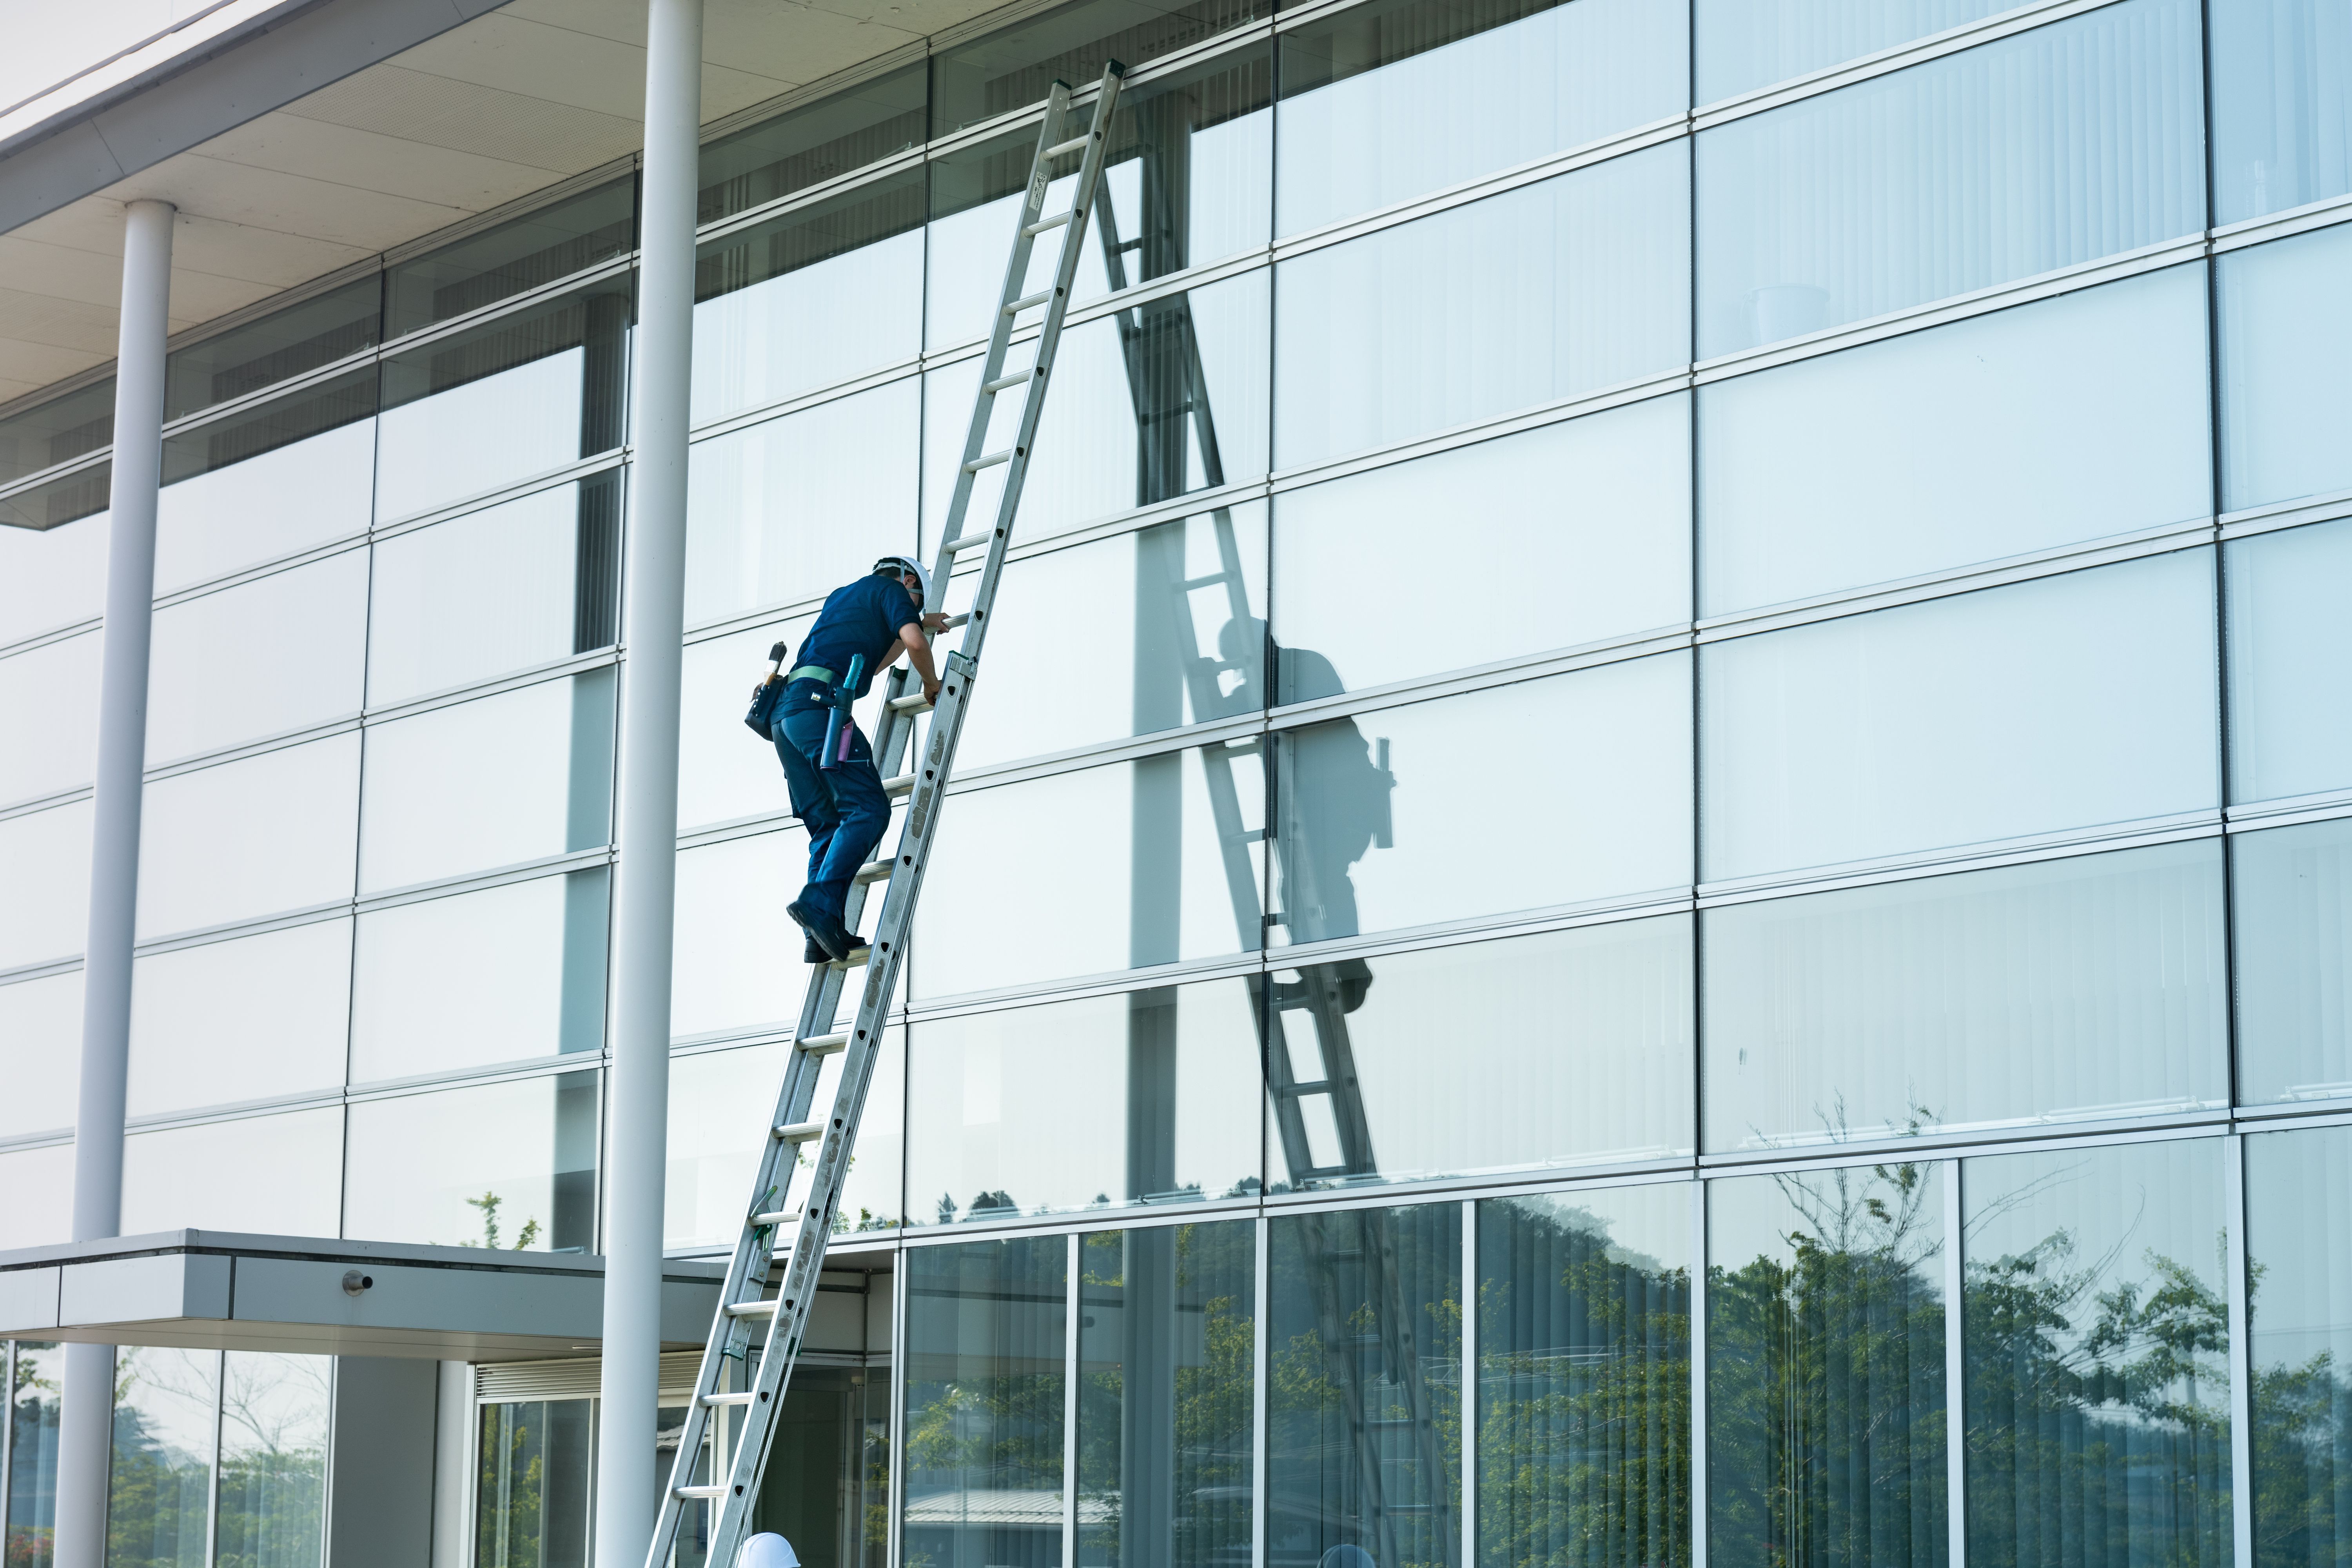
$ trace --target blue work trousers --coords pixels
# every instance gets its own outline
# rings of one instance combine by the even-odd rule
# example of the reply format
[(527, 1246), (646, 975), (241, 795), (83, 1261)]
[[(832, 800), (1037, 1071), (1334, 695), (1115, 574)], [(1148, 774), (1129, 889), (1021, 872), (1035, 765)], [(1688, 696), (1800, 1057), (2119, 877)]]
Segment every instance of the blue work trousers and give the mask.
[(849, 756), (830, 772), (820, 768), (830, 708), (812, 699), (824, 693), (818, 682), (794, 682), (780, 704), (773, 725), (776, 747), (786, 775), (792, 805), (810, 834), (807, 885), (801, 898), (839, 920), (844, 913), (846, 893), (858, 868), (871, 858), (887, 827), (891, 808), (866, 736), (853, 726)]

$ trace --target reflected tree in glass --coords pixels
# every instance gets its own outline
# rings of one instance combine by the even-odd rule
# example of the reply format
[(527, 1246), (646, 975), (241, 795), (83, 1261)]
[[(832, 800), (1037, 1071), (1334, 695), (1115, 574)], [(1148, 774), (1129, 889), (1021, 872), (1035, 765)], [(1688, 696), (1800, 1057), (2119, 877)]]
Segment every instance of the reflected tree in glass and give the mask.
[(1270, 1221), (1267, 1562), (1274, 1568), (1451, 1568), (1460, 1561), (1462, 1214), (1459, 1204), (1433, 1205), (1308, 1215)]
[(1942, 1210), (1935, 1165), (1908, 1163), (1718, 1181), (1709, 1190), (1708, 1348), (1708, 1521), (1710, 1551), (1724, 1562), (1749, 1564), (1932, 1568), (1948, 1561)]
[(48, 1568), (53, 1557), (55, 1494), (64, 1352), (61, 1344), (26, 1341), (16, 1343), (8, 1415), (12, 1427), (8, 1474), (5, 1478), (5, 1568)]
[(1062, 1560), (1067, 1241), (1057, 1236), (918, 1249), (909, 1253), (906, 1342), (904, 1559), (908, 1568), (1050, 1568)]
[(1968, 1549), (1971, 1568), (2214, 1568), (2231, 1560), (2229, 1342), (2220, 1139), (2209, 1139), (1996, 1157), (1967, 1162), (1964, 1184)]
[(324, 1491), (331, 1362), (327, 1357), (227, 1352), (223, 1371), (217, 1526), (214, 1568), (318, 1568), (323, 1554)]
[(118, 1353), (108, 1504), (107, 1568), (204, 1568), (215, 1433), (215, 1415), (220, 1352), (126, 1346)]
[(1087, 1237), (1081, 1252), (1078, 1467), (1079, 1563), (1085, 1568), (1197, 1568), (1247, 1563), (1252, 1549), (1255, 1225), (1241, 1221), (1101, 1232)]
[(1690, 1562), (1690, 1187), (1674, 1183), (1613, 1192), (1489, 1200), (1478, 1207), (1478, 1568), (1676, 1568)]
[(584, 1399), (544, 1402), (485, 1404), (481, 1408), (478, 1466), (475, 1568), (583, 1568), (586, 1563), (590, 1458), (590, 1403)]

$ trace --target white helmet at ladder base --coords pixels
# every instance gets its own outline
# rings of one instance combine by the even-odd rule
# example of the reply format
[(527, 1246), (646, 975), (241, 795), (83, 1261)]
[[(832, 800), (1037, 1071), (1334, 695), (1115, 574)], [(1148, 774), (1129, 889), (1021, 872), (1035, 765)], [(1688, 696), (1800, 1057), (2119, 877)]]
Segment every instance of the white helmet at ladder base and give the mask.
[(736, 1568), (800, 1568), (799, 1561), (790, 1542), (781, 1534), (761, 1533), (746, 1538), (739, 1552)]
[(918, 577), (921, 584), (920, 598), (927, 603), (930, 594), (930, 575), (928, 568), (910, 556), (893, 554), (881, 557), (875, 563), (873, 570), (877, 572), (890, 570), (901, 574), (911, 574)]

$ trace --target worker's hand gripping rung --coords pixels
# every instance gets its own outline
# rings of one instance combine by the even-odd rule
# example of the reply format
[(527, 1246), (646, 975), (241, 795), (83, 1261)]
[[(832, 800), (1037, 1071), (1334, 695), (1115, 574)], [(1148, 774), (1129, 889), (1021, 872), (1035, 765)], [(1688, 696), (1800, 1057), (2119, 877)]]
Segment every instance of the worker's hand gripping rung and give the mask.
[[(892, 671), (874, 749), (877, 766), (888, 776), (903, 766), (908, 806), (898, 847), (849, 889), (845, 922), (858, 930), (868, 887), (887, 889), (868, 961), (860, 970), (835, 964), (813, 965), (788, 1068), (771, 1124), (794, 1135), (767, 1139), (740, 1235), (729, 1268), (647, 1558), (647, 1568), (667, 1568), (687, 1506), (710, 1504), (717, 1511), (707, 1538), (710, 1568), (731, 1568), (766, 1466), (779, 1413), (809, 1318), (939, 816), (1003, 556), (1075, 273), (1076, 255), (1098, 185), (1122, 73), (1116, 64), (1105, 71), (1088, 133), (1064, 141), (1070, 89), (1057, 83), (1047, 108), (1000, 300), (1007, 305), (1021, 298), (1034, 238), (1055, 226), (1037, 223), (1054, 157), (1085, 150), (1051, 289), (1032, 371), (1010, 379), (1002, 372), (1013, 316), (998, 310), (963, 461), (979, 457), (993, 395), (1025, 381), (1027, 391), (984, 565), (961, 649), (948, 657), (940, 697), (918, 744), (921, 701), (908, 700), (908, 671)], [(731, 1444), (713, 1445), (711, 1480), (695, 1483), (692, 1473), (713, 1432), (713, 1412), (740, 1425)], [(824, 1058), (837, 1053), (843, 1064), (829, 1114), (811, 1116)], [(973, 477), (969, 467), (961, 472), (942, 544), (961, 536)], [(837, 1024), (845, 984), (860, 986), (851, 1019)], [(943, 552), (931, 593), (943, 595), (952, 552)], [(765, 1295), (772, 1267), (781, 1254), (785, 1274), (773, 1297)], [(813, 1150), (804, 1184), (796, 1183), (803, 1147)], [(739, 1368), (748, 1387), (726, 1388)]]

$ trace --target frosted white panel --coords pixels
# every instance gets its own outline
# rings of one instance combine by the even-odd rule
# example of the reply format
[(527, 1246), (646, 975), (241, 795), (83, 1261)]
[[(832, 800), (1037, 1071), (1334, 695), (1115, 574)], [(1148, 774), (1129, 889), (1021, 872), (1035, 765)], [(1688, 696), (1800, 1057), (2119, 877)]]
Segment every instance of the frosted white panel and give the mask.
[(0, 1190), (8, 1193), (9, 1202), (0, 1205), (0, 1250), (60, 1243), (70, 1239), (74, 1151), (70, 1143), (0, 1153)]
[(379, 417), (375, 517), (392, 521), (443, 507), (578, 460), (581, 439), (584, 351), (574, 347), (385, 411)]
[(1715, 644), (1702, 659), (1704, 879), (1723, 879), (2212, 808), (2219, 803), (2211, 551), (2200, 549)]
[(92, 631), (0, 658), (0, 714), (5, 714), (11, 742), (0, 751), (0, 804), (37, 798), (90, 784), (94, 773), (102, 633)]
[(2352, 420), (2352, 394), (2341, 369), (2352, 357), (2352, 296), (2343, 286), (2352, 264), (2352, 227), (2336, 226), (2225, 255), (2216, 262), (2225, 510), (2229, 511), (2352, 489), (2352, 443), (2344, 439), (2347, 420)]
[(354, 550), (176, 604), (154, 612), (149, 694), (147, 754), (152, 766), (357, 714), (362, 705), (366, 647), (367, 552)]
[(136, 1117), (336, 1089), (343, 1082), (350, 1005), (352, 921), (339, 919), (140, 957), (135, 961), (127, 1113)]
[(923, 283), (923, 236), (910, 231), (698, 303), (694, 312), (692, 417), (697, 424), (809, 392), (917, 355), (921, 350), (919, 302)]
[(2202, 268), (2176, 268), (1712, 384), (1699, 394), (1702, 615), (1713, 616), (2206, 516), (2211, 508), (2206, 311)]
[(566, 485), (382, 542), (374, 547), (374, 580), (370, 601), (368, 701), (378, 708), (566, 658), (574, 652), (579, 487)]
[(8, 890), (0, 900), (0, 970), (74, 955), (83, 948), (87, 926), (92, 805), (86, 800), (0, 821), (0, 887)]
[(360, 532), (369, 526), (374, 479), (375, 430), (373, 420), (362, 420), (164, 487), (159, 493), (154, 591), (164, 594)]
[(152, 782), (145, 788), (137, 925), (142, 939), (344, 900), (352, 894), (361, 737), (347, 733)]
[(1705, 104), (1875, 53), (2011, 8), (2009, 0), (1696, 0), (1694, 48), (1697, 102)]
[(184, 1228), (318, 1237), (334, 1237), (341, 1215), (343, 1110), (333, 1106), (296, 1112), (134, 1133), (124, 1140), (122, 1229), (127, 1236)]
[(2340, 711), (2352, 670), (2352, 520), (2262, 534), (2231, 543), (2225, 550), (2230, 634), (2231, 783), (2233, 801), (2247, 802), (2352, 787), (2352, 728), (2320, 717)]
[(103, 512), (42, 531), (0, 525), (0, 647), (58, 626), (95, 618), (102, 615), (110, 516)]
[(0, 1138), (71, 1128), (77, 1121), (79, 1049), (84, 982), (79, 971), (0, 986)]
[(808, 847), (805, 834), (794, 828), (683, 851), (677, 856), (671, 1031), (681, 1038), (766, 1027), (788, 1031), (798, 1017), (806, 970), (799, 963), (803, 935), (782, 911), (803, 885)]
[[(665, 1187), (664, 1247), (731, 1247), (740, 1234), (745, 1201), (771, 1133), (772, 1118), (791, 1047), (781, 1043), (735, 1050), (698, 1054), (672, 1059), (669, 1068), (667, 1159)], [(870, 1154), (861, 1135), (857, 1153), (861, 1159)]]

